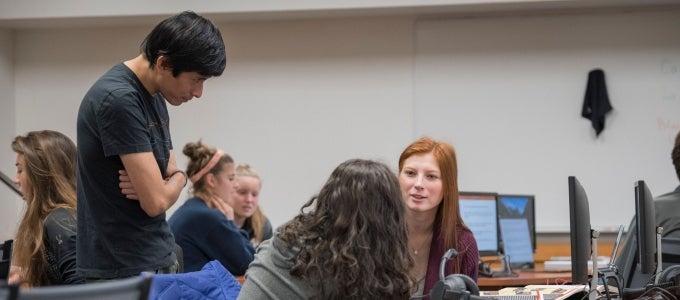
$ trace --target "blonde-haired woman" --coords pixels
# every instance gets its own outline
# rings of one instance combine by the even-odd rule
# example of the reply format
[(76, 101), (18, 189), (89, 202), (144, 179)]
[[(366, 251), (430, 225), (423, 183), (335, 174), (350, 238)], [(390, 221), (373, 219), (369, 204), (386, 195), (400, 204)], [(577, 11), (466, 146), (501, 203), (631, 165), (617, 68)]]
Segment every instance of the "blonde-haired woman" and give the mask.
[(233, 208), (234, 212), (234, 221), (238, 227), (248, 233), (249, 238), (255, 247), (263, 241), (271, 238), (273, 233), (271, 224), (261, 210), (259, 204), (259, 197), (262, 185), (262, 181), (258, 173), (247, 164), (240, 164), (236, 167), (235, 178), (236, 195)]
[(14, 240), (13, 265), (10, 283), (19, 283), (27, 287), (64, 284), (83, 283), (84, 279), (77, 272), (76, 261), (76, 147), (72, 140), (63, 134), (55, 131), (45, 130), (30, 132), (23, 136), (17, 136), (10, 145), (16, 154), (16, 174), (14, 181), (18, 186), (26, 206)]

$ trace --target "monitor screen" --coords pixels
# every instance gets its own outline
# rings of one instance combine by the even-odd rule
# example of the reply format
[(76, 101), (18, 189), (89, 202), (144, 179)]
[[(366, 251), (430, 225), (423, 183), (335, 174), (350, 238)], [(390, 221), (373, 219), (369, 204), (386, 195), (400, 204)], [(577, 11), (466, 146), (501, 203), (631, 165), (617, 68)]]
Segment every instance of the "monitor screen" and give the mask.
[(511, 269), (533, 269), (535, 264), (533, 254), (528, 223), (526, 219), (508, 219), (499, 219), (499, 223), (502, 242), (502, 248), (504, 256)]
[(500, 232), (501, 248), (512, 269), (530, 269), (534, 268), (535, 236), (535, 228), (534, 195), (521, 195), (499, 194), (497, 198)]
[[(507, 219), (518, 220), (516, 219), (525, 220), (528, 227), (531, 242), (532, 252), (536, 251), (535, 207), (535, 199), (534, 195), (520, 195), (500, 194), (497, 196), (498, 202), (498, 217), (501, 221)], [(501, 241), (502, 243), (502, 236)]]
[(640, 264), (640, 272), (643, 274), (650, 274), (654, 272), (656, 265), (655, 261), (656, 247), (656, 232), (655, 209), (651, 193), (644, 181), (640, 180), (635, 183), (635, 191), (636, 223), (635, 230), (638, 237), (638, 257)]
[(499, 255), (499, 239), (496, 196), (496, 193), (488, 192), (459, 192), (459, 202), (460, 212), (464, 223), (470, 228), (474, 235), (477, 242), (478, 248), (480, 255), (484, 256)]
[(572, 284), (588, 284), (588, 264), (591, 254), (591, 229), (589, 207), (588, 199), (584, 189), (578, 180), (573, 176), (568, 176), (568, 183), (569, 202), (570, 218), (570, 231), (571, 253)]

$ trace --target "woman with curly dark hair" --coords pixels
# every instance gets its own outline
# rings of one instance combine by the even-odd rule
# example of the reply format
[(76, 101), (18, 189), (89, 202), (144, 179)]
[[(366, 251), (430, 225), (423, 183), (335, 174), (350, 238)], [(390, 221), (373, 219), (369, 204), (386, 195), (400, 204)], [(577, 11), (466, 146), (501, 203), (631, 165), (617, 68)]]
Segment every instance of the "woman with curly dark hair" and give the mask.
[(413, 263), (408, 251), (408, 236), (405, 218), (405, 209), (396, 175), (384, 164), (368, 160), (353, 159), (340, 164), (333, 172), (317, 196), (308, 201), (294, 219), (280, 227), (274, 237), (260, 244), (255, 259), (246, 273), (246, 279), (238, 299), (408, 299), (415, 283), (408, 273)]

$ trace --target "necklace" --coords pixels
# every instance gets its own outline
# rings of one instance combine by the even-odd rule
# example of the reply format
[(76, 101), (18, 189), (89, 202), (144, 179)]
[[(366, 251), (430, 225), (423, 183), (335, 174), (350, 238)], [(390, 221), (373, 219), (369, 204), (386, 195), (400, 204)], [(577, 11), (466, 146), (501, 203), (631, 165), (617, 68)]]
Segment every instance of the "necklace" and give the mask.
[(420, 250), (422, 250), (425, 246), (429, 244), (428, 242), (431, 241), (432, 233), (431, 231), (422, 242), (421, 242), (419, 247), (413, 247), (413, 252), (415, 256), (418, 256)]

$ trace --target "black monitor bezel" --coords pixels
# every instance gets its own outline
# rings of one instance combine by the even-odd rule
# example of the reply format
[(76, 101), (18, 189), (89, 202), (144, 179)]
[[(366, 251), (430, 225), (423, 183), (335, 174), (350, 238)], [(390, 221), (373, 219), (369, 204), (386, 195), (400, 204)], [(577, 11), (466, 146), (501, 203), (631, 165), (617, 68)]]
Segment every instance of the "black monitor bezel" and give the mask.
[(656, 240), (656, 226), (654, 199), (648, 187), (642, 179), (635, 182), (635, 204), (636, 212), (635, 216), (636, 224), (635, 228), (638, 243), (637, 244), (638, 260), (640, 264), (640, 272), (643, 274), (653, 274), (656, 268), (655, 256), (657, 247)]
[(589, 203), (586, 191), (583, 186), (575, 176), (568, 176), (568, 183), (569, 204), (570, 220), (571, 265), (572, 284), (589, 284), (589, 273), (588, 262), (591, 257), (591, 245), (592, 229), (590, 221)]

